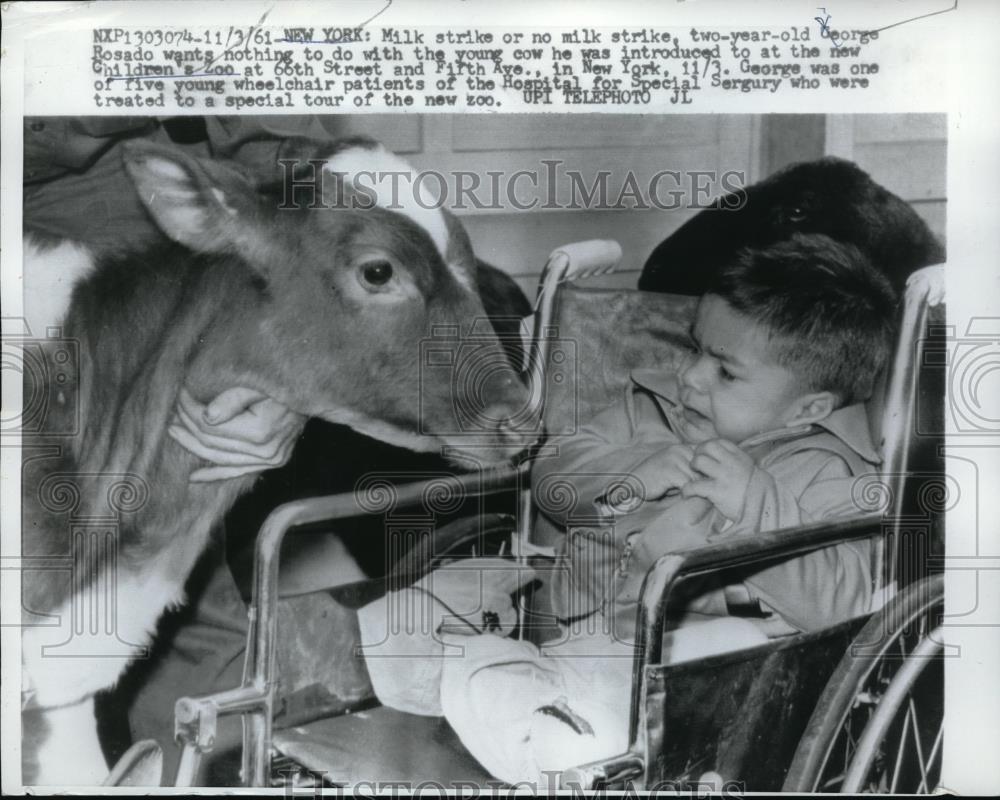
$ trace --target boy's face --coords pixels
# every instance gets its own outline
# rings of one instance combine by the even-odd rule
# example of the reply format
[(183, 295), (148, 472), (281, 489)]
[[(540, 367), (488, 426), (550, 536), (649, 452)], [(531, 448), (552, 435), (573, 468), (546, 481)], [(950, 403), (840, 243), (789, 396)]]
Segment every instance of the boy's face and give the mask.
[(799, 379), (771, 356), (768, 341), (768, 331), (749, 317), (735, 310), (723, 298), (708, 294), (700, 302), (691, 333), (700, 351), (680, 376), (683, 429), (679, 432), (687, 441), (695, 443), (717, 438), (725, 439), (737, 444), (754, 435), (782, 428), (797, 420), (807, 393)]

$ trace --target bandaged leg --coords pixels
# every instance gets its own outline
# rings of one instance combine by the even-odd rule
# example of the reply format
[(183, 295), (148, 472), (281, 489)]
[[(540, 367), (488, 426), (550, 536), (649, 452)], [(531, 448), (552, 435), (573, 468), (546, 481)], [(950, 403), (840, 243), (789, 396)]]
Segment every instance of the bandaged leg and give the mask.
[(358, 611), (362, 651), (375, 694), (383, 705), (409, 713), (428, 716), (442, 716), (439, 698), (440, 672), (445, 650), (434, 627), (443, 610), (433, 594), (408, 589), (389, 593)]
[[(491, 774), (510, 783), (529, 781), (541, 786), (551, 785), (552, 774), (573, 766), (623, 751), (627, 745), (628, 705), (622, 702), (622, 681), (608, 682), (606, 673), (560, 658), (546, 658), (538, 648), (527, 642), (488, 636), (448, 640), (464, 647), (463, 658), (447, 658), (442, 665), (441, 702), (446, 718), (472, 754)], [(624, 698), (628, 696), (628, 680), (624, 681)]]
[(450, 564), (429, 574), (410, 587), (392, 592), (359, 610), (358, 617), (364, 656), (370, 677), (377, 696), (384, 705), (410, 713), (433, 716), (443, 716), (439, 698), (441, 670), (444, 663), (461, 657), (464, 645), (469, 638), (496, 638), (510, 632), (517, 622), (517, 613), (510, 596), (521, 586), (534, 578), (533, 570), (502, 559), (480, 558)]

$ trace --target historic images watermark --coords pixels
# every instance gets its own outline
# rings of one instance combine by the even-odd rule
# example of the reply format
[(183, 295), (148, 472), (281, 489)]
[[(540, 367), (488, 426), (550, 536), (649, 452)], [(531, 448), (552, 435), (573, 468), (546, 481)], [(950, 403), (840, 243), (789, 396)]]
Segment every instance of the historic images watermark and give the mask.
[(562, 159), (543, 159), (532, 169), (471, 171), (467, 170), (359, 170), (350, 174), (329, 170), (325, 159), (282, 159), (282, 209), (370, 209), (376, 206), (401, 211), (415, 203), (423, 209), (446, 208), (453, 211), (476, 210), (648, 210), (711, 209), (735, 211), (746, 205), (746, 174), (738, 170), (680, 170), (665, 168), (648, 175), (631, 170), (597, 170), (590, 173), (568, 168)]

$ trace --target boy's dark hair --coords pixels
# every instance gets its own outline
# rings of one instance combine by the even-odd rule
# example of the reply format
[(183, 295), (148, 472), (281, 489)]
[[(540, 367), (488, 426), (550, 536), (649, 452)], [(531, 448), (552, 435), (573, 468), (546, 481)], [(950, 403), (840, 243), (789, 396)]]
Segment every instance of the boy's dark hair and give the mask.
[(847, 405), (868, 399), (891, 354), (895, 334), (897, 297), (888, 280), (855, 248), (819, 234), (796, 234), (789, 239), (763, 249), (744, 249), (714, 282), (710, 292), (726, 300), (730, 306), (771, 330), (771, 348), (778, 362), (801, 377), (811, 391), (829, 391), (836, 395), (839, 405)]

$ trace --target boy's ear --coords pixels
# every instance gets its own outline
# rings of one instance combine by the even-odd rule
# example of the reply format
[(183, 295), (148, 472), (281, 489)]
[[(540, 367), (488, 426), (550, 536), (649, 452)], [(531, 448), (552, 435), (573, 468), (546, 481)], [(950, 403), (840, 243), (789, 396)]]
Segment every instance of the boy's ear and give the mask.
[(836, 397), (830, 391), (822, 391), (801, 396), (792, 403), (787, 412), (785, 421), (786, 427), (796, 427), (796, 426), (816, 423), (830, 416), (837, 407)]

